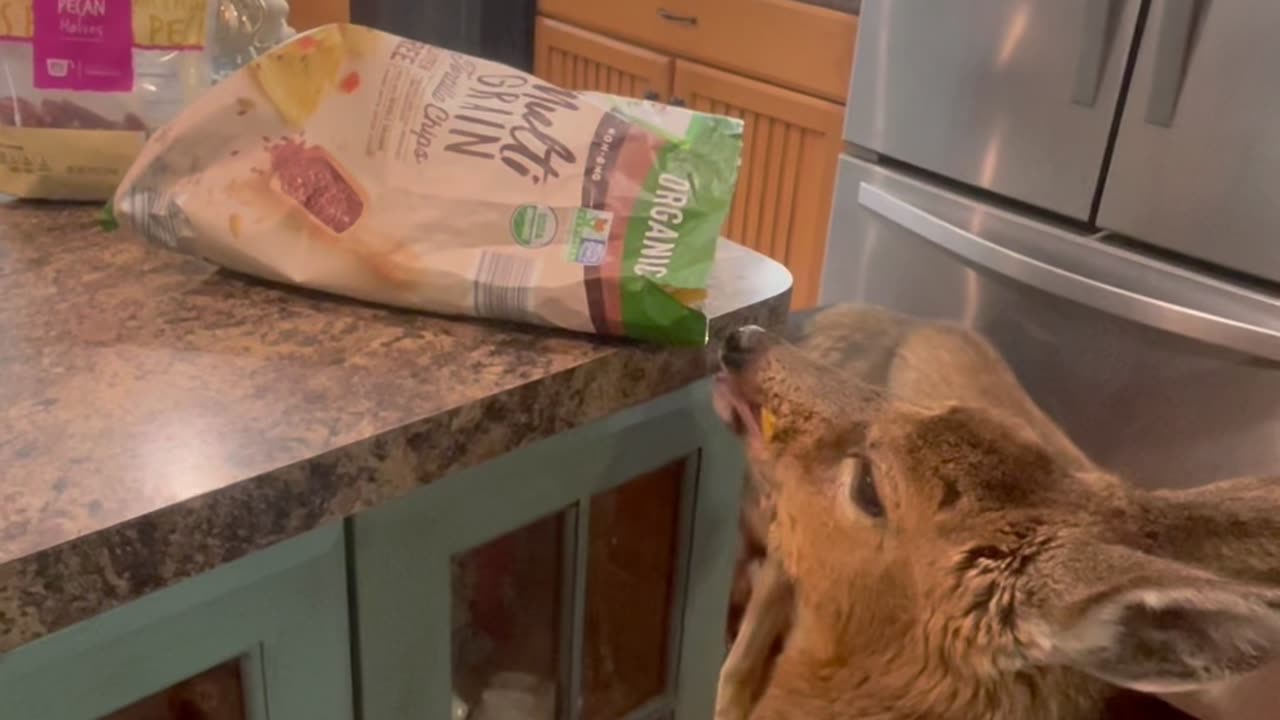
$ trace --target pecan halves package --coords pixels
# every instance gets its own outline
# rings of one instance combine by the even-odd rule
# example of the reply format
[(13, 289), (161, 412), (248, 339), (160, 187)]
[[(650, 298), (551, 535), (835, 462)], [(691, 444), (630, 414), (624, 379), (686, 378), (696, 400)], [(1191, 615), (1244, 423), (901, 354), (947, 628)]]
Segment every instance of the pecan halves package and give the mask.
[(368, 301), (453, 315), (493, 318), (675, 344), (705, 344), (708, 324), (700, 309), (718, 238), (736, 187), (743, 128), (739, 120), (611, 97), (569, 92), (512, 68), (353, 25), (330, 25), (293, 38), (216, 85), (151, 138), (115, 195), (114, 213), (121, 226), (239, 272)]
[(238, 27), (244, 12), (234, 0), (15, 0), (5, 3), (0, 14), (0, 66), (4, 78), (0, 90), (0, 193), (28, 198), (101, 201), (109, 198), (144, 144), (147, 133), (168, 121), (210, 84), (214, 69), (254, 42), (279, 40), (286, 32), (282, 14), (267, 3), (258, 12), (259, 27), (251, 33)]

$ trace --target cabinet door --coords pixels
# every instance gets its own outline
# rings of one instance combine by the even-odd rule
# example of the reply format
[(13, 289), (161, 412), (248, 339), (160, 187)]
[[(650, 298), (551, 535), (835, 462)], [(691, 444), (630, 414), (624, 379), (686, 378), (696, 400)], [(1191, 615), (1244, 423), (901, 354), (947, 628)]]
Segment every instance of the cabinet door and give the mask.
[(403, 499), (361, 514), (352, 523), (352, 557), (364, 720), (415, 720), (447, 717), (450, 706), (478, 718), (614, 720), (639, 717), (702, 720), (712, 716), (735, 548), (737, 509), (744, 471), (740, 447), (712, 411), (708, 380), (446, 477)]
[(672, 59), (668, 56), (653, 52), (541, 16), (535, 25), (535, 75), (567, 89), (596, 91), (630, 97), (649, 97), (664, 100), (671, 94)]
[(675, 62), (674, 95), (695, 110), (737, 117), (745, 121), (743, 158), (737, 191), (724, 235), (784, 263), (794, 276), (793, 308), (810, 307), (817, 301), (844, 111), (842, 106), (772, 85), (682, 60)]
[[(564, 710), (573, 705), (580, 720), (618, 720), (638, 710), (654, 711), (674, 706), (676, 617), (683, 536), (691, 479), (684, 458), (586, 498), (560, 500), (567, 506), (454, 555), (450, 562), (452, 679), (457, 704), (484, 718), (520, 715), (551, 720), (557, 706)], [(557, 697), (561, 691), (575, 694), (570, 704)], [(562, 482), (545, 489), (556, 493)], [(540, 482), (531, 475), (520, 482)], [(547, 474), (559, 481), (564, 473)]]
[(0, 717), (33, 720), (257, 720), (265, 719), (350, 720), (353, 716), (345, 532), (341, 525), (317, 529), (146, 596), (0, 656)]

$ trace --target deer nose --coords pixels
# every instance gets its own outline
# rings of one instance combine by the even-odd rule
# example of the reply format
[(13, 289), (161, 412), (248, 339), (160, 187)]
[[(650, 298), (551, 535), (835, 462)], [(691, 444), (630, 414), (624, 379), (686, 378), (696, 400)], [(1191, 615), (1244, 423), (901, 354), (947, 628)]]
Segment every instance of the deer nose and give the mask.
[(757, 326), (749, 325), (733, 331), (725, 340), (720, 353), (721, 364), (728, 371), (741, 371), (747, 366), (755, 352), (764, 346), (767, 335), (766, 331)]

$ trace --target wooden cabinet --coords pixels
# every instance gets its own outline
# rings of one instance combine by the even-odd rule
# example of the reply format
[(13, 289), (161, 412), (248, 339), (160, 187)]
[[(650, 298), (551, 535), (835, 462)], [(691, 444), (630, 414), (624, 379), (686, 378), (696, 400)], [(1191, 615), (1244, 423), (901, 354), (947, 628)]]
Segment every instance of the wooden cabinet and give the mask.
[(631, 97), (648, 97), (665, 100), (671, 93), (673, 59), (668, 56), (647, 50), (569, 25), (545, 18), (538, 18), (535, 27), (535, 49), (534, 66), (535, 74), (555, 84), (577, 90), (590, 90)]
[(675, 65), (674, 95), (693, 109), (744, 119), (745, 131), (741, 174), (725, 235), (786, 264), (795, 277), (793, 307), (806, 307), (816, 303), (841, 138), (844, 107), (830, 102), (681, 59)]
[(539, 11), (542, 15), (663, 53), (723, 68), (732, 72), (842, 103), (849, 88), (857, 23), (855, 16), (791, 0), (628, 0), (624, 2), (595, 0), (539, 0)]
[[(578, 0), (542, 0), (535, 35), (535, 74), (563, 87), (686, 104), (697, 110), (736, 117), (744, 120), (744, 150), (738, 188), (724, 234), (785, 264), (794, 275), (793, 309), (808, 308), (817, 303), (838, 158), (856, 25), (854, 17), (788, 0), (742, 0), (737, 4), (714, 0), (684, 0), (678, 6), (643, 0), (632, 3), (585, 3)], [(743, 24), (729, 37), (727, 28), (736, 12)]]

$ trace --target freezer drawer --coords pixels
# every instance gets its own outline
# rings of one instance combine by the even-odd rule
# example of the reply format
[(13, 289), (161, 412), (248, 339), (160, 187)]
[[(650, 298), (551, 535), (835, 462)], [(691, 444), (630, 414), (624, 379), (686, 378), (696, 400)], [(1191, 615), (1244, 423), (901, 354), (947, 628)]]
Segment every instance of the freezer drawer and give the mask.
[(1275, 200), (1280, 183), (1280, 98), (1275, 71), (1280, 65), (1280, 4), (1270, 0), (1238, 0), (1212, 3), (1193, 0), (1155, 0), (1151, 7), (1100, 208), (1098, 224), (1141, 240), (1274, 281), (1280, 281), (1280, 245), (1275, 236), (1280, 224), (1280, 203)]
[(1033, 397), (1094, 460), (1148, 487), (1185, 487), (1228, 476), (1280, 472), (1280, 299), (1256, 295), (942, 190), (846, 156), (841, 165), (823, 285), (822, 303), (859, 302), (883, 306), (922, 317), (957, 322), (986, 335), (1005, 356)]
[(896, 159), (963, 182), (1080, 219), (1087, 219), (1101, 174), (1102, 162), (1138, 13), (1139, 0), (866, 0), (863, 5), (845, 132), (847, 140)]

